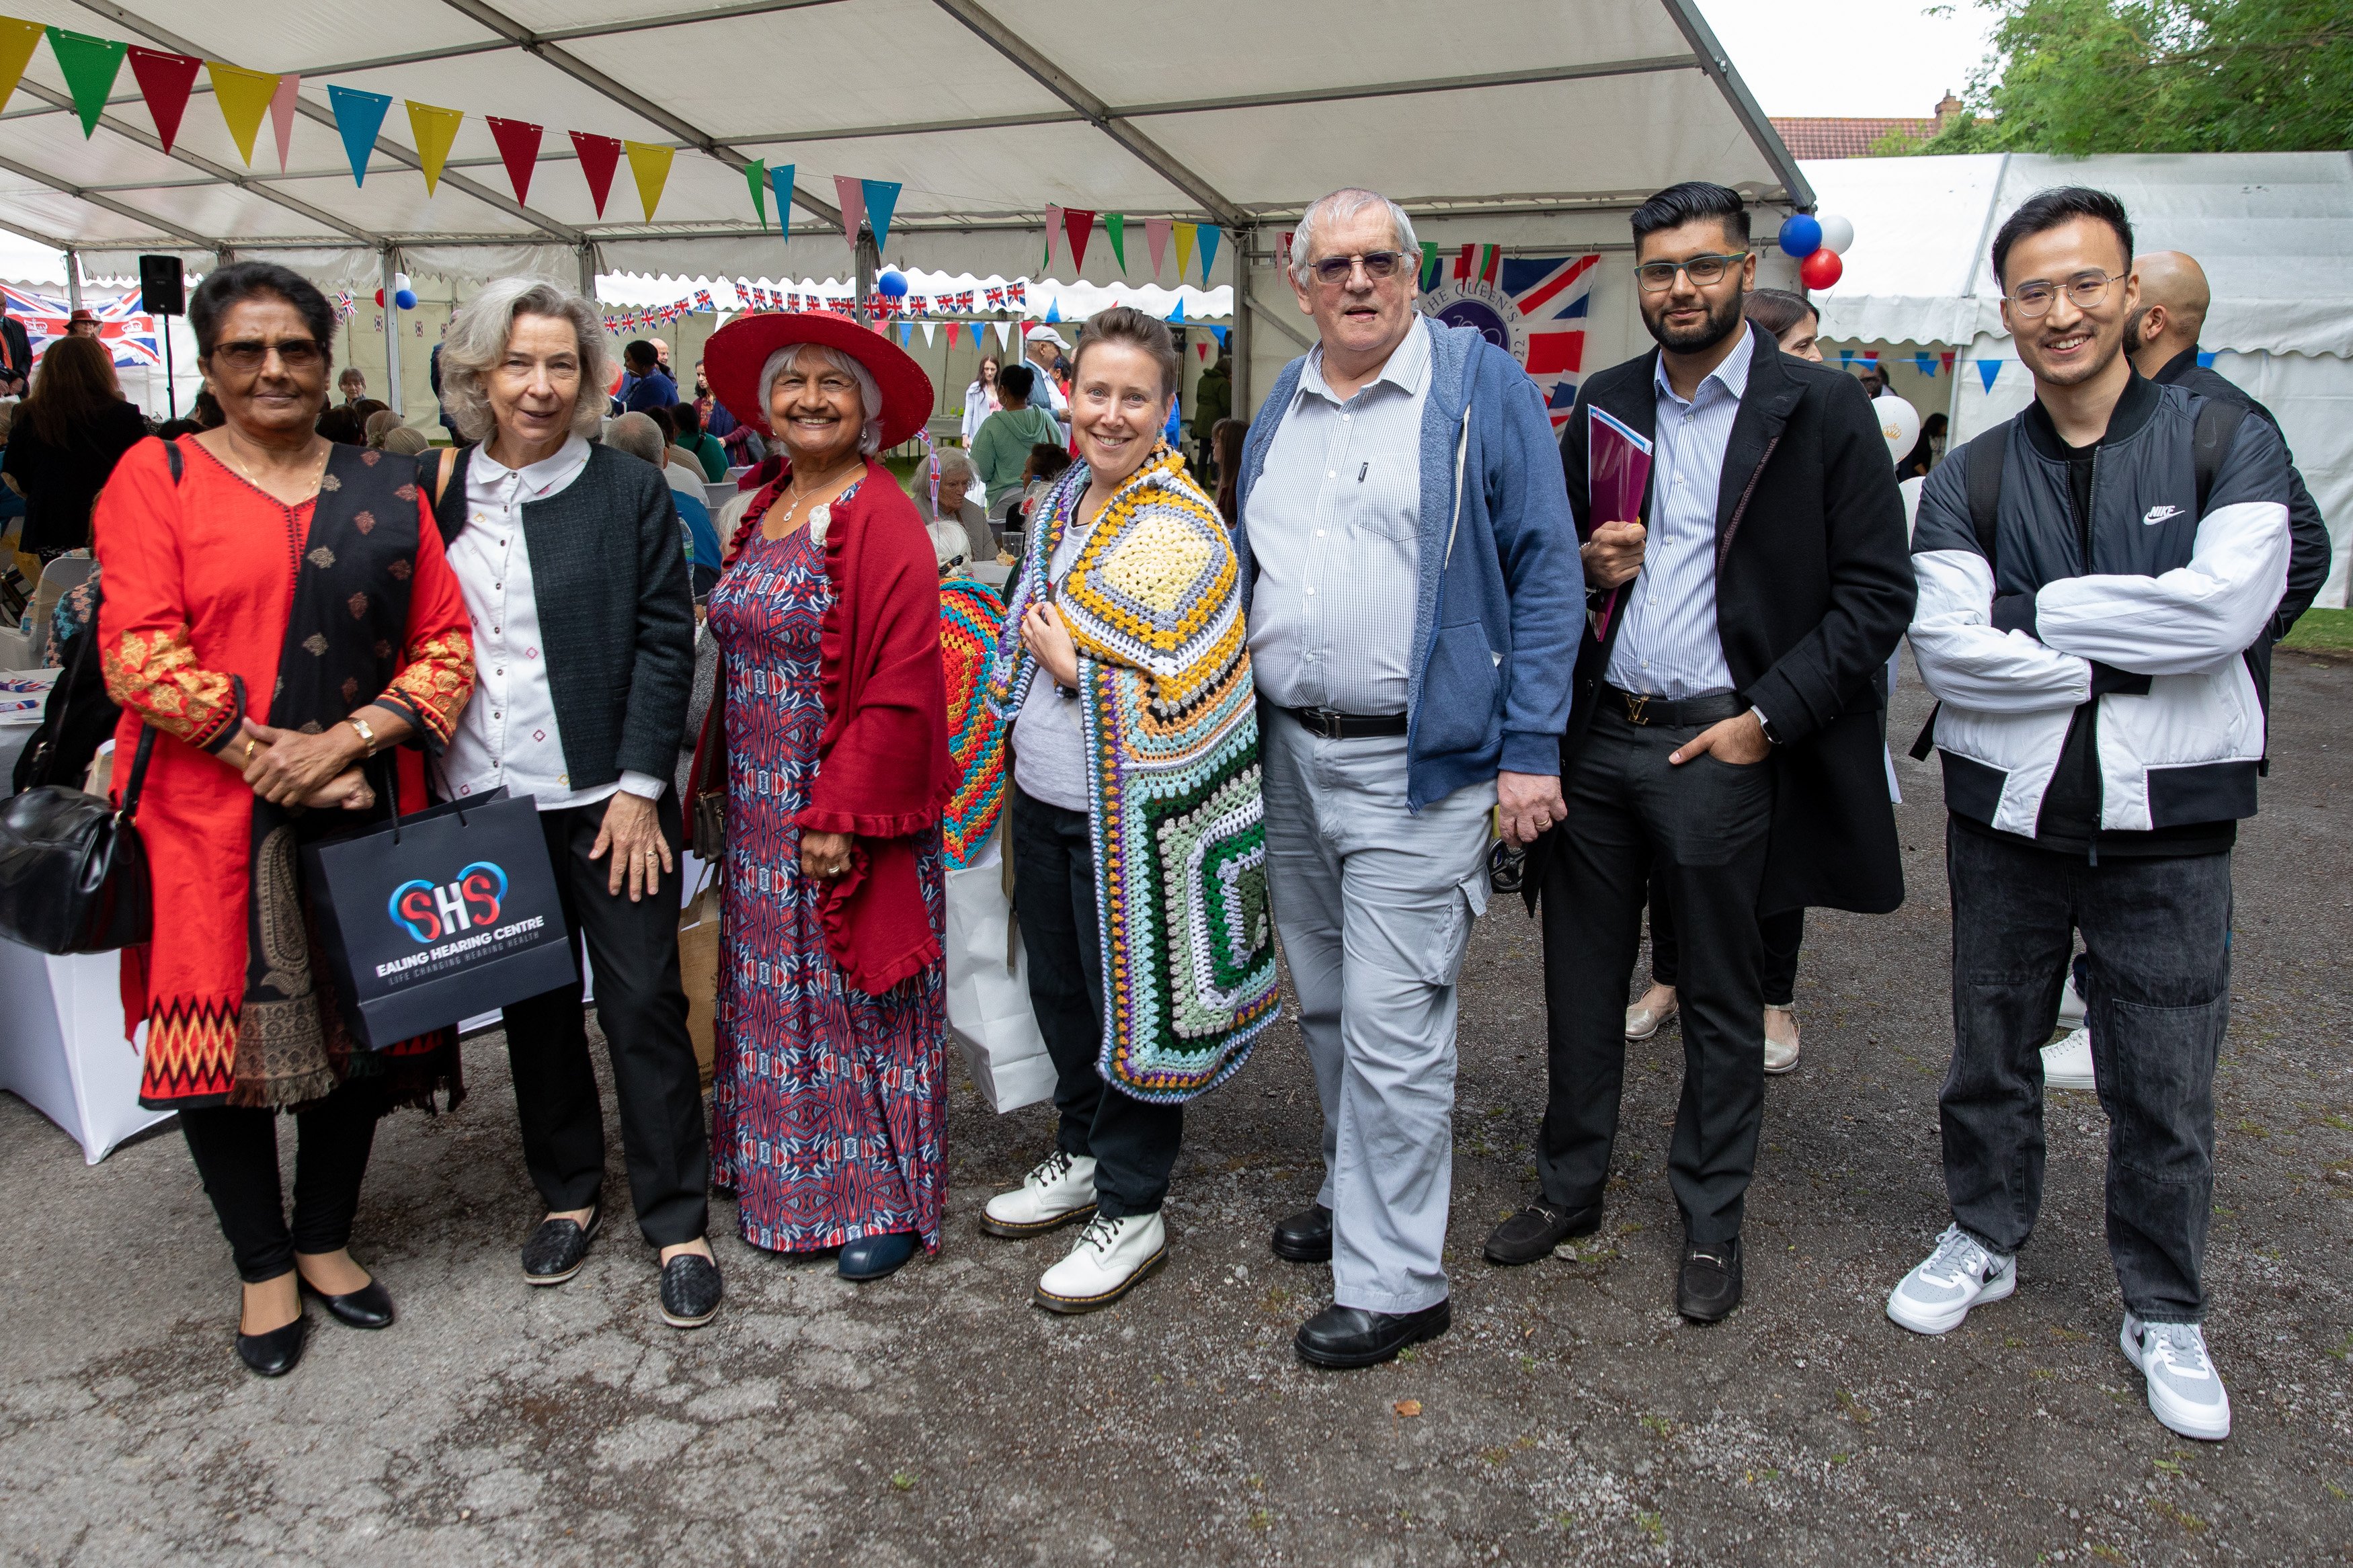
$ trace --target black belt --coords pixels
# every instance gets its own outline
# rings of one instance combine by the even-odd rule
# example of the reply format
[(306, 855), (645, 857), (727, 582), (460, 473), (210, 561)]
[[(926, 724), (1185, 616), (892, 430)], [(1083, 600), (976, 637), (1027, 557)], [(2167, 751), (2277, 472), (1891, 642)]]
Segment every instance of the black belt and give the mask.
[(1327, 740), (1406, 735), (1409, 718), (1404, 713), (1379, 715), (1356, 715), (1338, 712), (1327, 708), (1284, 708), (1283, 710), (1314, 735)]
[(1605, 684), (1600, 688), (1604, 710), (1615, 712), (1630, 724), (1641, 726), (1689, 727), (1705, 726), (1736, 717), (1748, 710), (1748, 703), (1734, 692), (1709, 693), (1676, 700), (1624, 691)]

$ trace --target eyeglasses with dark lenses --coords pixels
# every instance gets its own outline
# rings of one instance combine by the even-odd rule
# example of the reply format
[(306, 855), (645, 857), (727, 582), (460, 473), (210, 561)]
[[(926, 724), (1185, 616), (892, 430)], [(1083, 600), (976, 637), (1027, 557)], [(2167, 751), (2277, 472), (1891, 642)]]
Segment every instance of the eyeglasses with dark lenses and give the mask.
[(2022, 284), (2015, 293), (2006, 297), (2014, 310), (2021, 316), (2032, 320), (2048, 314), (2063, 288), (2071, 302), (2080, 310), (2088, 310), (2102, 303), (2112, 285), (2129, 274), (2108, 275), (2095, 270), (2080, 273), (2059, 284), (2039, 279)]
[(1635, 269), (1642, 290), (1651, 293), (1663, 292), (1672, 288), (1677, 271), (1683, 272), (1694, 286), (1704, 288), (1719, 283), (1731, 268), (1747, 259), (1747, 252), (1710, 254), (1690, 258), (1681, 262), (1657, 261), (1638, 265)]
[(245, 374), (260, 370), (274, 348), (281, 363), (290, 372), (304, 373), (319, 366), (325, 361), (325, 351), (317, 341), (308, 338), (290, 338), (268, 342), (249, 340), (216, 343), (209, 357), (227, 368)]
[(1368, 279), (1377, 282), (1392, 279), (1409, 260), (1406, 253), (1378, 249), (1357, 256), (1330, 256), (1311, 262), (1311, 269), (1317, 279), (1326, 286), (1336, 287), (1345, 283), (1357, 265), (1361, 265)]

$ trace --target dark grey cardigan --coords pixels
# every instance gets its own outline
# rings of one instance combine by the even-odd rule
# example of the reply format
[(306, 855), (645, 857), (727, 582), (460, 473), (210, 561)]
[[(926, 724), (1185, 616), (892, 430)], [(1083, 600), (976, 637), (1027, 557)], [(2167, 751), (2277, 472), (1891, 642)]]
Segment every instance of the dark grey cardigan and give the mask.
[[(662, 471), (628, 454), (593, 445), (586, 469), (559, 494), (522, 506), (523, 530), (554, 704), (572, 789), (585, 790), (617, 782), (624, 770), (668, 780), (675, 769), (692, 683), (694, 620), (681, 523)], [(444, 544), (453, 542), (468, 522), (465, 478), (472, 447), (459, 447), (435, 510)], [(439, 483), (439, 452), (418, 458), (427, 494)]]

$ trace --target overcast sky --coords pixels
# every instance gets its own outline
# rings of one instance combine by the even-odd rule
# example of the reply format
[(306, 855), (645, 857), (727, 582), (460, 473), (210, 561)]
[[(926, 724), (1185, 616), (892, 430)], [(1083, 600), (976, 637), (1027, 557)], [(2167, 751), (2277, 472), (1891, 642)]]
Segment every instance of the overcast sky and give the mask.
[(1945, 91), (1965, 92), (1969, 72), (1985, 56), (1989, 15), (1968, 0), (1957, 0), (1948, 16), (1930, 16), (1926, 0), (1699, 0), (1700, 8), (1764, 110), (1770, 116), (1928, 116)]

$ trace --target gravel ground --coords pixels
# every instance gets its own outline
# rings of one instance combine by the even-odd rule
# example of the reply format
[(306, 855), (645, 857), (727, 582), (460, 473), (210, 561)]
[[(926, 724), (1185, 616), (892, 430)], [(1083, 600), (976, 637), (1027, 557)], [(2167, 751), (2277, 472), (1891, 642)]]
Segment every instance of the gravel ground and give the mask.
[[(1603, 1234), (1553, 1262), (1500, 1272), (1477, 1258), (1486, 1227), (1526, 1196), (1544, 1079), (1535, 928), (1503, 901), (1481, 926), (1465, 978), (1453, 1232), (1454, 1331), (1396, 1365), (1335, 1375), (1299, 1365), (1289, 1335), (1327, 1297), (1328, 1271), (1274, 1260), (1265, 1232), (1314, 1189), (1315, 1103), (1294, 1030), (1276, 1029), (1244, 1075), (1197, 1110), (1170, 1202), (1171, 1266), (1124, 1305), (1087, 1319), (1054, 1320), (1029, 1306), (1029, 1285), (1060, 1245), (981, 1237), (976, 1208), (1049, 1145), (1045, 1110), (992, 1118), (956, 1072), (949, 1239), (940, 1257), (862, 1289), (735, 1241), (732, 1205), (714, 1205), (729, 1304), (712, 1328), (680, 1335), (657, 1320), (651, 1256), (617, 1225), (571, 1285), (533, 1292), (519, 1279), (514, 1249), (535, 1218), (494, 1037), (470, 1048), (473, 1097), (455, 1117), (395, 1119), (379, 1137), (356, 1247), (399, 1299), (401, 1323), (370, 1337), (322, 1321), (296, 1375), (263, 1384), (233, 1360), (236, 1286), (212, 1216), (176, 1134), (145, 1140), (88, 1171), (66, 1138), (14, 1099), (0, 1100), (0, 1165), (13, 1239), (1, 1248), (0, 1558), (23, 1563), (2150, 1563), (2353, 1559), (2352, 1068), (2348, 1065), (2348, 806), (2337, 719), (2353, 668), (2291, 655), (2278, 673), (2274, 773), (2238, 856), (2237, 1006), (2222, 1066), (2211, 1332), (2238, 1416), (2227, 1445), (2190, 1445), (2157, 1426), (2115, 1341), (2121, 1311), (2101, 1237), (2102, 1113), (2089, 1094), (2052, 1095), (2049, 1198), (2016, 1295), (1935, 1342), (1894, 1328), (1880, 1303), (1945, 1222), (1934, 1103), (1949, 1043), (1941, 801), (1934, 768), (1899, 760), (1910, 902), (1890, 918), (1814, 917), (1799, 984), (1804, 1067), (1769, 1087), (1762, 1166), (1749, 1203), (1746, 1305), (1717, 1328), (1687, 1327), (1669, 1305), (1679, 1231), (1662, 1171), (1682, 1058), (1672, 1030), (1632, 1054), (1620, 1161)], [(1892, 730), (1908, 742), (1926, 704), (1907, 683)]]

